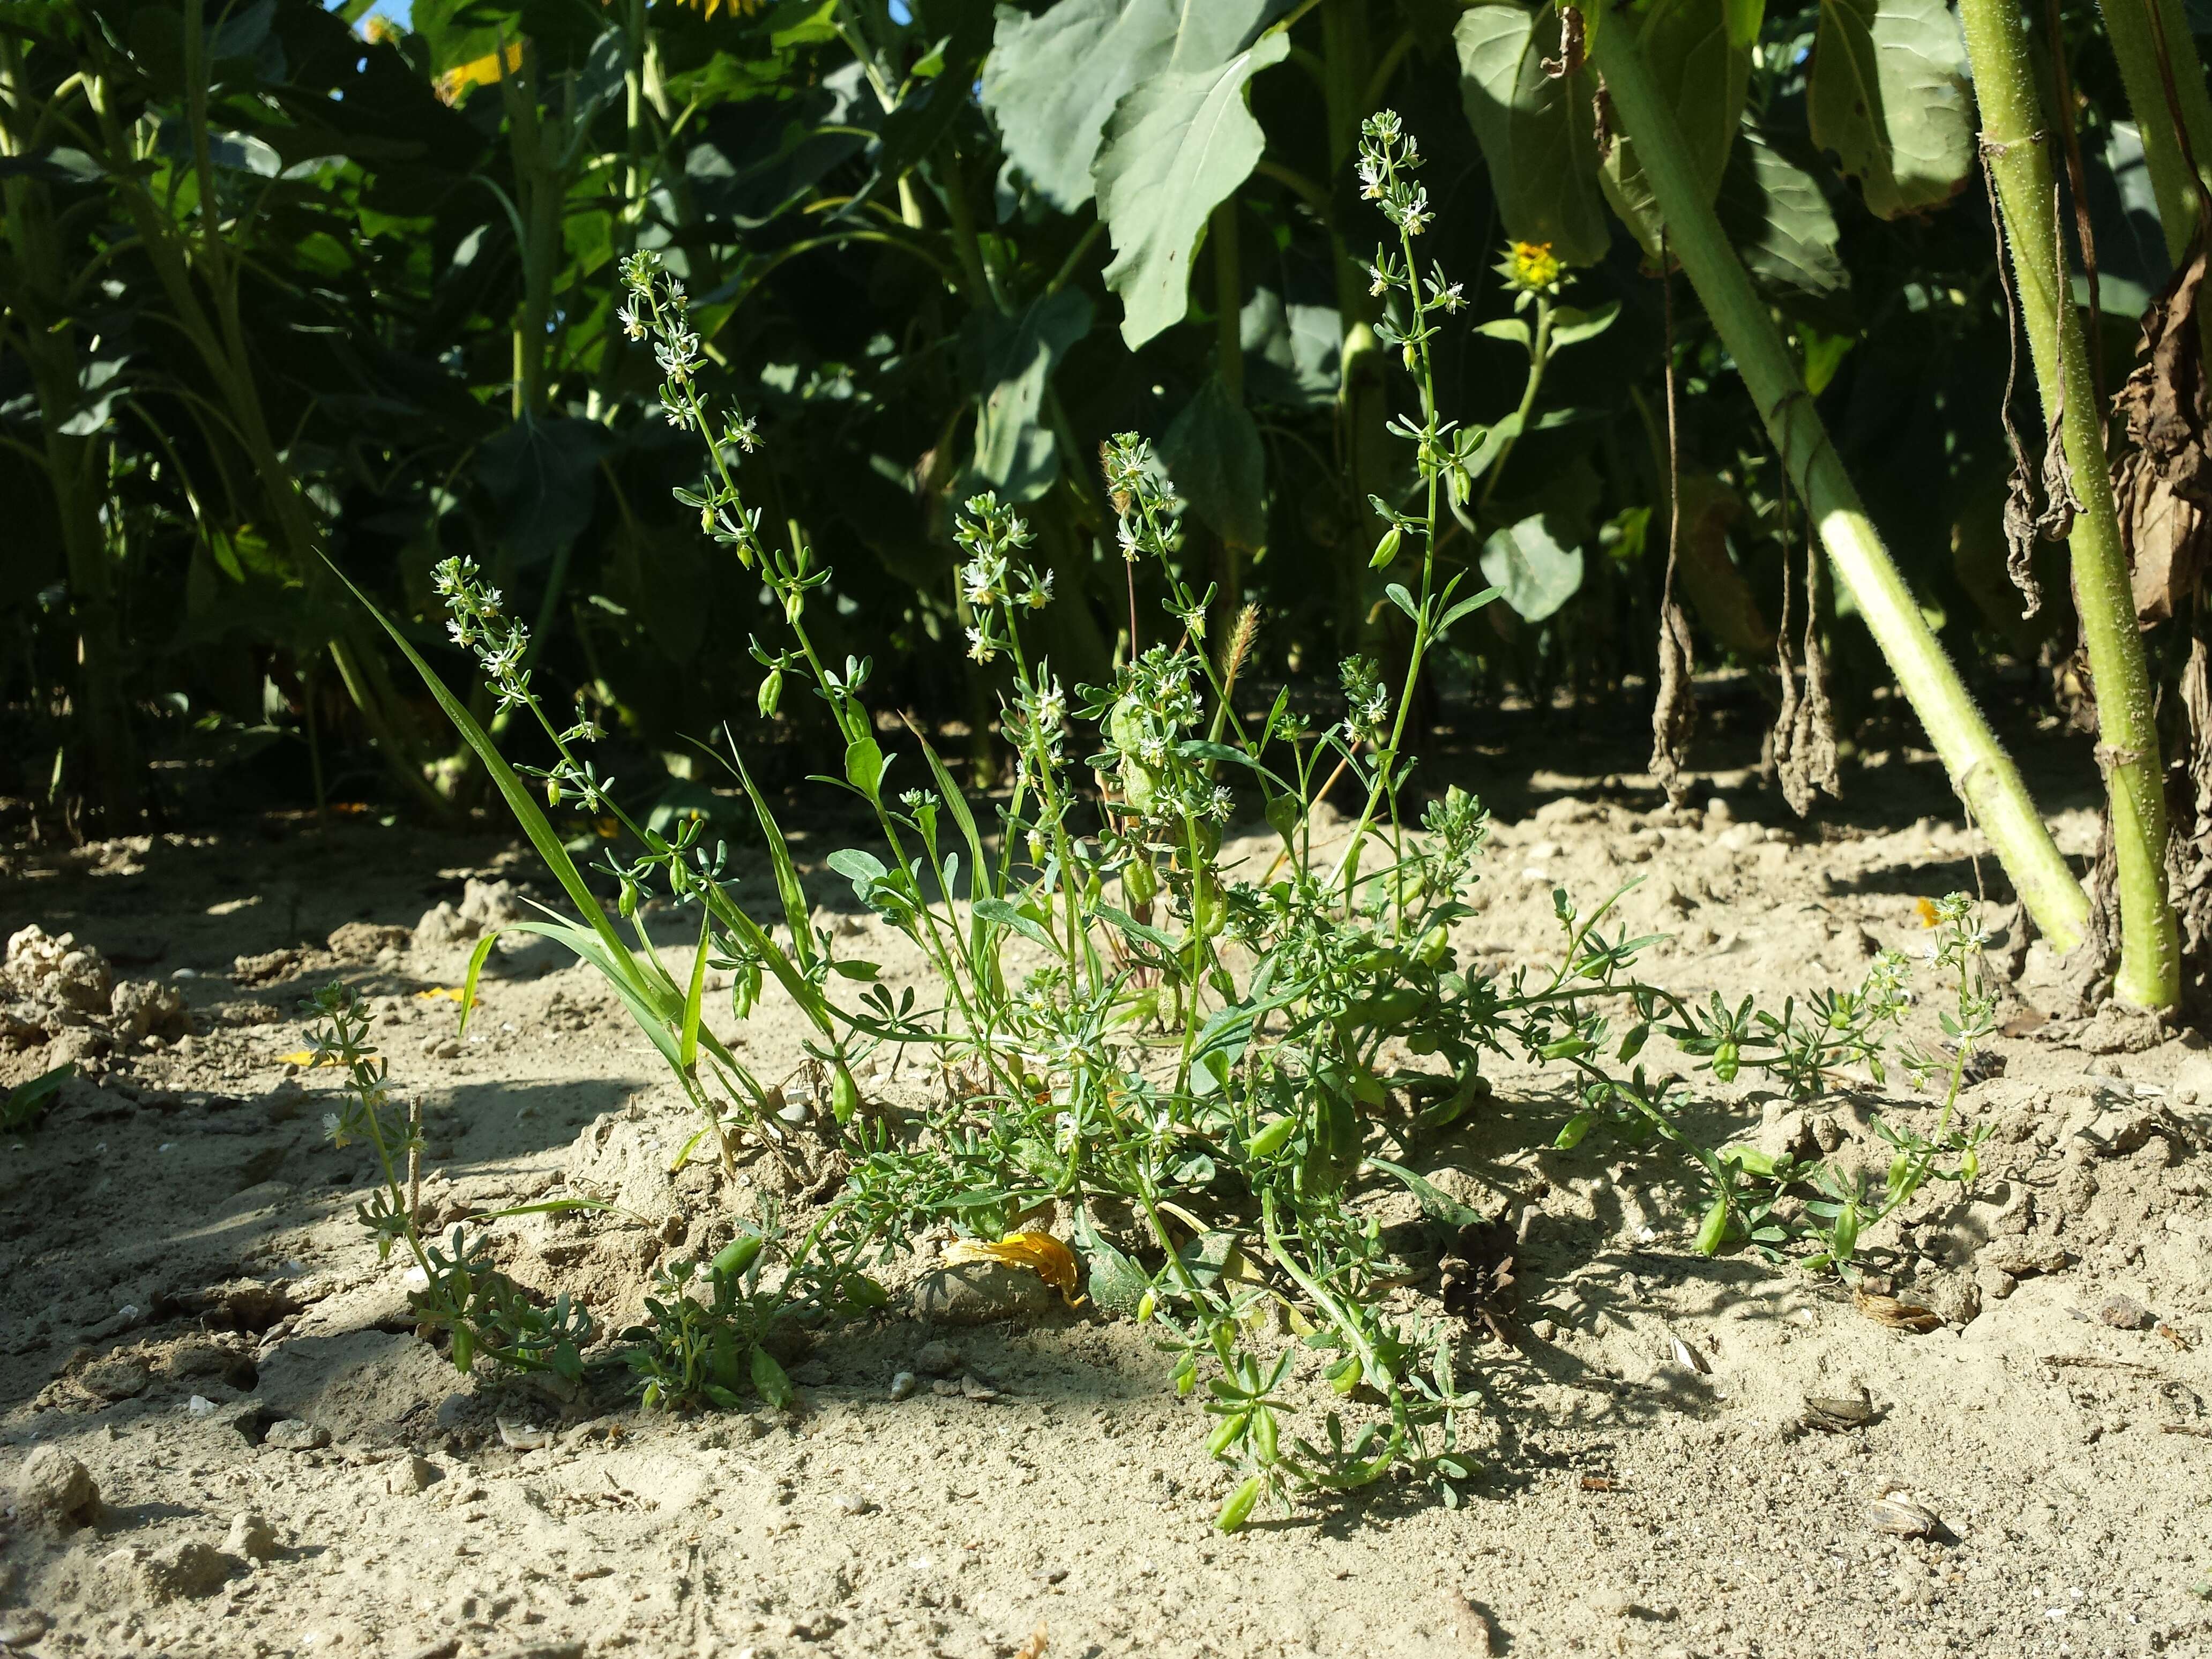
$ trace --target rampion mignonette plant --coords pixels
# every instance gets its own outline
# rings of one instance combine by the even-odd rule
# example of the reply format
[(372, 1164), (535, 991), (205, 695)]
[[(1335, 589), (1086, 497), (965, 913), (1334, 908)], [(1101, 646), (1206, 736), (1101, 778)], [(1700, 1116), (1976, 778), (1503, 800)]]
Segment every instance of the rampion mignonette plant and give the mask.
[[(780, 933), (738, 902), (726, 849), (690, 821), (664, 835), (635, 822), (584, 752), (596, 729), (555, 722), (530, 683), (525, 633), (465, 559), (438, 571), (456, 641), (472, 650), (501, 704), (536, 718), (556, 757), (544, 769), (514, 769), (426, 666), (425, 680), (480, 756), (580, 915), (517, 924), (564, 942), (606, 976), (700, 1113), (694, 1151), (817, 1168), (834, 1151), (849, 1170), (842, 1191), (795, 1242), (763, 1216), (711, 1261), (671, 1267), (626, 1351), (653, 1402), (731, 1404), (750, 1388), (780, 1404), (789, 1388), (763, 1343), (777, 1317), (823, 1319), (881, 1304), (866, 1267), (942, 1222), (988, 1243), (1064, 1204), (1098, 1305), (1146, 1322), (1176, 1356), (1178, 1388), (1206, 1387), (1212, 1454), (1244, 1473), (1219, 1519), (1238, 1527), (1266, 1494), (1357, 1487), (1399, 1468), (1434, 1483), (1448, 1502), (1468, 1472), (1455, 1368), (1469, 1306), (1427, 1318), (1385, 1311), (1399, 1273), (1364, 1194), (1401, 1182), (1462, 1253), (1479, 1255), (1488, 1224), (1407, 1168), (1417, 1142), (1482, 1106), (1486, 1055), (1557, 1067), (1576, 1102), (1560, 1145), (1598, 1126), (1681, 1145), (1711, 1186), (1698, 1244), (1782, 1243), (1781, 1200), (1814, 1172), (1692, 1144), (1678, 1124), (1686, 1085), (1648, 1078), (1638, 1054), (1662, 1030), (1725, 1078), (1760, 1066), (1799, 1095), (1817, 1092), (1841, 1065), (1873, 1060), (1903, 1008), (1899, 960), (1886, 957), (1862, 990), (1771, 1014), (1688, 1005), (1631, 976), (1639, 948), (1556, 892), (1557, 964), (1500, 977), (1462, 964), (1453, 947), (1487, 828), (1481, 806), (1454, 787), (1406, 821), (1407, 691), (1449, 630), (1486, 601), (1437, 558), (1440, 514), (1468, 507), (1502, 434), (1444, 418), (1437, 407), (1431, 352), (1462, 293), (1413, 251), (1431, 217), (1414, 142), (1388, 112), (1365, 125), (1359, 181), (1396, 233), (1372, 273), (1419, 406), (1393, 427), (1413, 447), (1418, 483), (1405, 501), (1373, 503), (1386, 525), (1373, 558), (1412, 633), (1396, 690), (1364, 659), (1343, 665), (1344, 714), (1314, 729), (1279, 696), (1263, 711), (1237, 700), (1257, 618), (1248, 608), (1222, 641), (1206, 638), (1215, 592), (1194, 588), (1179, 558), (1182, 503), (1148, 443), (1124, 434), (1103, 455), (1121, 552), (1164, 583), (1164, 619), (1103, 686), (1069, 688), (1024, 640), (1024, 620), (1054, 601), (1021, 516), (988, 494), (967, 501), (956, 529), (973, 656), (1006, 665), (1002, 731), (1015, 763), (988, 828), (926, 740), (912, 737), (922, 775), (896, 786), (864, 694), (871, 664), (826, 661), (808, 628), (809, 605), (831, 579), (799, 526), (771, 538), (738, 481), (756, 427), (709, 406), (683, 284), (649, 252), (626, 261), (625, 329), (655, 351), (665, 419), (700, 439), (709, 465), (701, 487), (676, 492), (714, 542), (765, 580), (787, 629), (781, 643), (752, 642), (767, 714), (794, 678), (822, 699), (843, 739), (843, 782), (874, 820), (879, 853), (852, 848), (828, 860), (863, 903), (921, 952), (937, 1000), (892, 991), (817, 926), (775, 816), (733, 753), (763, 839), (783, 920)], [(708, 967), (732, 975), (732, 1014), (745, 1018), (771, 979), (799, 1011), (832, 1111), (820, 1145), (779, 1119), (781, 1097), (711, 1032), (702, 1008)], [(1901, 1202), (1963, 1146), (1946, 1116), (1936, 1144), (1904, 1138), (1886, 1194), (1830, 1187), (1812, 1213), (1830, 1257), (1848, 1266), (1861, 1218)], [(1540, 249), (1516, 250), (1500, 269), (1535, 324), (1522, 418), (1559, 340), (1592, 320), (1554, 306), (1564, 277)], [(636, 852), (603, 867), (620, 901), (608, 915), (517, 772), (533, 778), (547, 800), (615, 819)], [(882, 1048), (919, 1051), (946, 1088), (918, 1118), (879, 1109), (856, 1081), (866, 1059)], [(699, 947), (679, 984), (634, 918), (648, 890), (696, 912)], [(1260, 858), (1224, 851), (1224, 828), (1253, 805), (1278, 844)], [(1329, 1387), (1310, 1433), (1291, 1429), (1302, 1355)], [(1313, 807), (1340, 775), (1358, 792), (1348, 828), (1323, 830)], [(1963, 904), (1945, 937), (1963, 986), (1979, 957)], [(1958, 1065), (1984, 1029), (1961, 1001)]]

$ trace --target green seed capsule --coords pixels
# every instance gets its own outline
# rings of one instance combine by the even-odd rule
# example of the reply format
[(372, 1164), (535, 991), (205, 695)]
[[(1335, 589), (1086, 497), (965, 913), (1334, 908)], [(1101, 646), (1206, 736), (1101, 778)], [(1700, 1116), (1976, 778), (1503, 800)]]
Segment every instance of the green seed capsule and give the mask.
[(841, 1124), (849, 1122), (860, 1104), (860, 1096), (858, 1085), (847, 1067), (841, 1064), (836, 1067), (832, 1084), (831, 1103), (836, 1120)]
[(1249, 1518), (1263, 1491), (1264, 1477), (1254, 1474), (1225, 1503), (1216, 1522), (1217, 1528), (1224, 1534), (1231, 1534), (1241, 1528)]
[(1728, 1201), (1724, 1197), (1716, 1197), (1706, 1212), (1697, 1236), (1694, 1247), (1701, 1255), (1711, 1256), (1717, 1254), (1725, 1238), (1729, 1216)]
[(1140, 1324), (1148, 1322), (1156, 1310), (1157, 1304), (1156, 1292), (1149, 1288), (1140, 1295), (1135, 1311), (1135, 1319)]
[(1295, 1118), (1283, 1117), (1272, 1121), (1255, 1133), (1248, 1143), (1248, 1151), (1255, 1158), (1269, 1158), (1280, 1151), (1294, 1133), (1297, 1125)]
[(1389, 565), (1396, 558), (1401, 538), (1401, 527), (1393, 523), (1386, 531), (1378, 542), (1370, 561), (1370, 569), (1381, 570)]
[(1223, 1419), (1207, 1441), (1208, 1455), (1219, 1458), (1244, 1435), (1252, 1414), (1248, 1412), (1238, 1412)]
[(772, 670), (762, 681), (757, 692), (757, 704), (761, 715), (764, 718), (773, 717), (779, 705), (782, 677), (780, 670)]
[(719, 1277), (733, 1278), (744, 1273), (759, 1255), (764, 1244), (763, 1237), (757, 1235), (745, 1235), (738, 1237), (722, 1249), (711, 1261), (711, 1272)]
[(1254, 1414), (1252, 1438), (1255, 1452), (1263, 1466), (1272, 1467), (1278, 1460), (1279, 1442), (1277, 1428), (1273, 1412), (1262, 1409)]

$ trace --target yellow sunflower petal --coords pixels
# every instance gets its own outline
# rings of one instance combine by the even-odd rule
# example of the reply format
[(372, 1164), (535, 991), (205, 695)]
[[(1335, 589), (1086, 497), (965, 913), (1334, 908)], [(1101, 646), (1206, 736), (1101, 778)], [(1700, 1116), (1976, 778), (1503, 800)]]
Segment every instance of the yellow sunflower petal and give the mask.
[(979, 1240), (958, 1240), (945, 1247), (945, 1261), (953, 1263), (988, 1261), (1030, 1270), (1058, 1291), (1069, 1307), (1079, 1305), (1083, 1298), (1073, 1294), (1079, 1279), (1079, 1266), (1067, 1247), (1048, 1234), (1038, 1232), (1010, 1233), (995, 1243)]

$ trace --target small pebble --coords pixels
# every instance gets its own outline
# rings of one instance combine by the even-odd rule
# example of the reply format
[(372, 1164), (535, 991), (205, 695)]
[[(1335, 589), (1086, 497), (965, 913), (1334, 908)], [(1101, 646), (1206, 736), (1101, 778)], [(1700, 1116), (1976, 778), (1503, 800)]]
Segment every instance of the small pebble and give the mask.
[(327, 1430), (297, 1419), (285, 1419), (270, 1425), (264, 1434), (264, 1444), (281, 1450), (307, 1451), (327, 1447), (331, 1443), (331, 1435)]
[(439, 1478), (439, 1470), (419, 1454), (410, 1454), (390, 1465), (386, 1476), (387, 1491), (394, 1495), (406, 1495), (423, 1491)]
[(233, 1518), (223, 1547), (226, 1553), (257, 1561), (267, 1561), (277, 1555), (280, 1547), (274, 1530), (270, 1522), (257, 1511), (240, 1511)]
[(202, 1395), (193, 1395), (188, 1401), (185, 1408), (189, 1415), (195, 1417), (204, 1417), (212, 1414), (216, 1409), (216, 1402)]
[(835, 1501), (839, 1512), (848, 1516), (857, 1516), (869, 1512), (874, 1506), (866, 1498), (859, 1494), (848, 1492), (838, 1495)]
[(101, 1503), (100, 1492), (85, 1464), (57, 1447), (50, 1445), (33, 1449), (23, 1464), (17, 1482), (15, 1505), (19, 1516), (70, 1525), (96, 1517)]
[(890, 1385), (890, 1398), (895, 1401), (905, 1400), (914, 1394), (917, 1386), (917, 1377), (912, 1370), (901, 1370), (895, 1375)]
[(539, 1449), (553, 1443), (553, 1430), (507, 1419), (497, 1419), (497, 1426), (501, 1440), (509, 1448), (520, 1450)]
[(933, 1340), (924, 1345), (915, 1355), (915, 1368), (922, 1373), (935, 1376), (949, 1376), (960, 1365), (962, 1357), (959, 1350), (951, 1344), (942, 1340)]
[(2105, 1324), (2117, 1329), (2132, 1331), (2146, 1329), (2154, 1322), (2154, 1315), (2142, 1304), (2126, 1295), (2114, 1295), (2105, 1299), (2097, 1309), (2098, 1318)]

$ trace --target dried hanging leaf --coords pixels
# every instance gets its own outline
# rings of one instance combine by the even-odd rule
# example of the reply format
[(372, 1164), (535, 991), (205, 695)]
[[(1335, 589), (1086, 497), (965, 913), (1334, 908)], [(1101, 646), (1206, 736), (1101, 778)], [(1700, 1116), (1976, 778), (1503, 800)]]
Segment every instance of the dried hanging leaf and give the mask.
[(2036, 520), (2036, 532), (2047, 542), (2066, 541), (2082, 505), (2074, 488), (2071, 469), (2063, 447), (2063, 397), (2055, 405), (2050, 422), (2041, 478), (2045, 505)]
[(2201, 621), (2166, 718), (2163, 751), (2170, 756), (2166, 795), (2171, 833), (2167, 851), (2168, 884), (2177, 914), (2185, 969), (2191, 988), (2200, 993), (2212, 974), (2212, 654), (2202, 633)]
[(2114, 486), (2121, 538), (2128, 557), (2135, 607), (2140, 623), (2146, 628), (2179, 615), (2201, 580), (2207, 554), (2205, 511), (2168, 488), (2141, 449), (2124, 455), (2115, 470)]
[(1668, 515), (1667, 559), (1661, 598), (1657, 693), (1653, 713), (1653, 749), (1650, 768), (1674, 807), (1684, 805), (1688, 792), (1681, 775), (1696, 719), (1693, 654), (1687, 619), (1675, 594), (1682, 513), (1682, 481), (1675, 397), (1674, 334), (1671, 271), (1663, 256), (1661, 261), (1665, 331), (1665, 374)]
[(2037, 515), (2033, 489), (2016, 434), (2013, 434), (2015, 464), (2008, 482), (2002, 522), (2007, 549), (2007, 574), (2025, 600), (2024, 617), (2033, 617), (2041, 608), (2042, 596), (2033, 567)]
[(2204, 228), (2200, 226), (2189, 258), (2145, 311), (2136, 365), (2114, 403), (2137, 450), (2124, 460), (2114, 481), (2120, 532), (2129, 555), (2139, 620), (2146, 625), (2179, 613), (2201, 578), (2208, 556), (2206, 511), (2212, 508), (2212, 444), (2207, 444), (2208, 398), (2201, 333), (2195, 316), (2208, 263)]
[(2205, 444), (2208, 409), (2201, 337), (2195, 319), (2199, 291), (2206, 275), (2206, 246), (2201, 228), (2190, 257), (2145, 311), (2137, 364), (2115, 402), (2133, 438), (2167, 485), (2191, 501), (2212, 507), (2212, 453)]
[(1672, 596), (1671, 583), (1663, 600), (1658, 644), (1658, 685), (1653, 715), (1653, 748), (1650, 768), (1673, 805), (1680, 806), (1687, 799), (1688, 788), (1680, 778), (1697, 718), (1693, 684), (1694, 664), (1686, 617), (1680, 603)]
[(1819, 633), (1820, 554), (1809, 543), (1807, 550), (1808, 613), (1803, 635), (1804, 671), (1801, 680), (1790, 659), (1789, 644), (1789, 583), (1785, 564), (1784, 613), (1777, 646), (1778, 665), (1784, 688), (1783, 704), (1771, 737), (1775, 767), (1786, 802), (1801, 818), (1809, 814), (1818, 790), (1840, 799), (1840, 775), (1832, 710), (1828, 694), (1826, 665)]
[(2001, 523), (2007, 546), (2007, 574), (2025, 600), (2023, 619), (2034, 617), (2042, 606), (2040, 586), (2033, 568), (2033, 551), (2041, 515), (2036, 507), (2035, 488), (2026, 449), (2011, 413), (2018, 377), (2020, 336), (2016, 299), (2006, 248), (2002, 217), (1995, 206), (1998, 199), (1988, 150), (1979, 151), (1985, 194), (1996, 245), (1995, 270), (2006, 310), (2008, 326), (2008, 372), (1999, 412), (2013, 464)]
[(945, 1248), (944, 1259), (949, 1265), (988, 1261), (1032, 1271), (1060, 1293), (1069, 1307), (1079, 1306), (1084, 1298), (1075, 1294), (1079, 1273), (1076, 1260), (1067, 1247), (1048, 1234), (1033, 1231), (1010, 1233), (995, 1243), (976, 1240), (957, 1240)]

